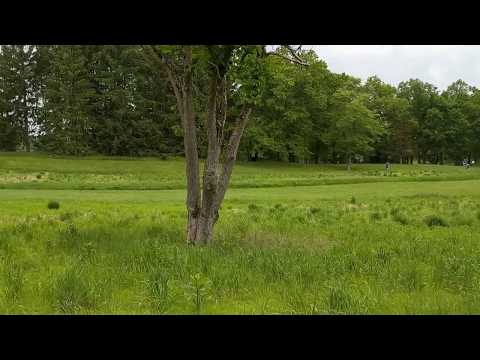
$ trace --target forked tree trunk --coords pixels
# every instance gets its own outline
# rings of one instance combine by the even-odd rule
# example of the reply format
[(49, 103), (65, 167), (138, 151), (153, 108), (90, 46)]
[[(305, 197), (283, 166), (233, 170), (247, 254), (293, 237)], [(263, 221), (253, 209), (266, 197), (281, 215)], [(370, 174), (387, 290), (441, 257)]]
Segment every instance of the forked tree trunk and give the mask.
[(184, 143), (186, 163), (187, 187), (187, 209), (188, 213), (187, 226), (187, 243), (195, 245), (206, 245), (212, 240), (214, 227), (219, 217), (219, 211), (229, 184), (232, 172), (237, 156), (239, 144), (251, 112), (251, 107), (245, 107), (234, 123), (233, 130), (223, 156), (222, 152), (224, 136), (224, 129), (227, 116), (227, 100), (228, 86), (226, 76), (217, 71), (211, 71), (210, 76), (210, 81), (206, 121), (206, 126), (208, 138), (208, 151), (204, 167), (202, 188), (200, 184), (200, 171), (197, 141), (197, 132), (195, 114), (193, 106), (192, 57), (192, 50), (190, 46), (184, 46), (184, 53), (185, 64), (180, 77), (167, 65), (163, 66), (166, 70), (176, 98), (178, 110), (181, 117), (184, 134)]

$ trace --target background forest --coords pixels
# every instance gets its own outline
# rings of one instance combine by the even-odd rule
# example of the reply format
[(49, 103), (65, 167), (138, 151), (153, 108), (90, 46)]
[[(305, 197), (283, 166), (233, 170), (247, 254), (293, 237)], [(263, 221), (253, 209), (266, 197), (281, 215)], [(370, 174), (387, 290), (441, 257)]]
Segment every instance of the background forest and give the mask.
[[(279, 57), (269, 57), (259, 77), (262, 94), (242, 140), (239, 156), (241, 160), (257, 161), (262, 159), (301, 163), (395, 162), (406, 163), (459, 163), (466, 158), (474, 161), (480, 153), (480, 91), (459, 79), (442, 92), (430, 84), (417, 79), (406, 80), (395, 87), (385, 83), (376, 76), (363, 81), (347, 74), (336, 74), (312, 51), (303, 51), (301, 57), (311, 65), (304, 67), (286, 62)], [(181, 155), (183, 150), (182, 130), (176, 111), (174, 98), (165, 77), (145, 60), (140, 46), (132, 45), (2, 45), (0, 52), (0, 151), (37, 151), (63, 155), (152, 156)], [(195, 75), (197, 99), (206, 97), (205, 77), (200, 68)], [(202, 119), (197, 119), (200, 135), (200, 153), (206, 155), (206, 137)], [(198, 118), (206, 112), (196, 103)], [(232, 95), (230, 107), (235, 112), (235, 99)]]

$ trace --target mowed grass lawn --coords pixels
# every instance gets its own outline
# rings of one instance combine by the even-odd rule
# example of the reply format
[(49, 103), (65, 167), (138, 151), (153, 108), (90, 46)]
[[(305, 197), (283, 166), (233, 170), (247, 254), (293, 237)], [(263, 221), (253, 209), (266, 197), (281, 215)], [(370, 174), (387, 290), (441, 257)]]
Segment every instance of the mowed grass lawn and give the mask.
[[(132, 190), (142, 190), (185, 189), (185, 161), (180, 158), (171, 158), (167, 160), (161, 160), (157, 158), (144, 158), (140, 159), (124, 158), (88, 157), (81, 159), (69, 157), (58, 157), (39, 155), (0, 153), (0, 189), (29, 189)], [(467, 180), (480, 178), (480, 168), (473, 168), (466, 171), (458, 166), (416, 165), (393, 165), (391, 176), (385, 176), (383, 164), (354, 166), (352, 171), (348, 172), (343, 164), (327, 165), (307, 165), (270, 162), (247, 163), (239, 162), (236, 167), (232, 178), (231, 187), (236, 188), (299, 186), (351, 183), (417, 181)]]
[[(139, 314), (480, 314), (480, 171), (449, 166), (393, 165), (393, 176), (383, 176), (383, 165), (356, 165), (350, 174), (340, 165), (296, 165), (273, 163), (239, 163), (234, 172), (232, 188), (228, 191), (212, 247), (192, 248), (185, 245), (184, 166), (182, 159), (160, 159), (53, 158), (42, 155), (0, 154), (0, 313)], [(60, 205), (60, 209), (48, 209), (47, 204), (55, 199)]]

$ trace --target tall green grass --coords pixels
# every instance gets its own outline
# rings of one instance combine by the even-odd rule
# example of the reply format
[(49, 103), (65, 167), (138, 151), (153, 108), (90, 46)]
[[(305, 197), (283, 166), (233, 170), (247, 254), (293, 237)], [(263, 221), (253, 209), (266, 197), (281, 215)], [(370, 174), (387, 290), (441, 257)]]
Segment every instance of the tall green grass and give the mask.
[[(0, 225), (1, 313), (104, 314), (461, 314), (480, 314), (480, 222), (476, 217), (480, 203), (478, 197), (428, 195), (374, 199), (356, 195), (352, 204), (351, 196), (321, 201), (291, 201), (280, 203), (265, 200), (254, 203), (228, 201), (222, 212), (213, 247), (191, 248), (184, 242), (185, 216), (183, 208), (170, 208), (150, 203), (83, 203), (74, 210), (62, 205), (61, 210), (53, 212), (46, 207), (46, 202), (35, 211), (29, 200), (23, 200), (24, 215), (3, 216)], [(449, 226), (429, 226), (425, 219), (434, 215), (443, 218)], [(400, 213), (407, 221), (397, 221)]]

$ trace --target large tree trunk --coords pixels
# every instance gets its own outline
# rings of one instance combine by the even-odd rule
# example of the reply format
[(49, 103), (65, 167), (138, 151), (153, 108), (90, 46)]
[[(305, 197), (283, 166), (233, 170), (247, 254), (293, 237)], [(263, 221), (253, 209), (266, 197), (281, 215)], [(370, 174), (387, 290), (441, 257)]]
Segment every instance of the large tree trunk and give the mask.
[(206, 245), (212, 240), (214, 227), (219, 217), (219, 211), (225, 195), (236, 159), (240, 141), (251, 111), (251, 108), (245, 108), (236, 122), (227, 148), (223, 165), (223, 169), (220, 169), (220, 159), (223, 142), (223, 135), (227, 112), (227, 81), (225, 77), (212, 71), (210, 78), (210, 82), (206, 123), (208, 142), (207, 156), (204, 167), (202, 190), (200, 186), (200, 175), (195, 117), (193, 102), (191, 63), (191, 47), (185, 47), (186, 66), (183, 84), (179, 85), (171, 72), (169, 76), (177, 98), (177, 104), (182, 117), (186, 163), (187, 187), (187, 209), (188, 213), (187, 230), (187, 243), (195, 245)]
[(217, 115), (226, 116), (225, 112), (218, 111), (218, 108), (222, 108), (221, 103), (225, 108), (226, 104), (226, 99), (217, 99), (218, 93), (222, 94), (225, 87), (225, 79), (219, 79), (213, 73), (210, 80), (208, 104), (206, 123), (208, 142), (208, 148), (207, 157), (204, 168), (202, 196), (202, 203), (196, 237), (194, 243), (200, 245), (207, 244), (212, 239), (213, 233), (213, 228), (218, 218), (218, 208), (214, 205), (218, 187), (218, 177), (217, 170), (222, 142), (220, 135), (217, 131), (217, 125), (223, 129), (225, 118), (219, 118), (221, 124), (217, 124)]
[(185, 77), (183, 87), (181, 90), (182, 94), (178, 100), (183, 116), (182, 123), (184, 131), (184, 143), (186, 162), (187, 188), (187, 202), (186, 202), (188, 214), (187, 233), (187, 242), (191, 243), (195, 241), (200, 214), (200, 192), (199, 169), (199, 164), (195, 116), (193, 105), (192, 59), (192, 50), (190, 46), (185, 46), (185, 58), (186, 62), (185, 69)]

